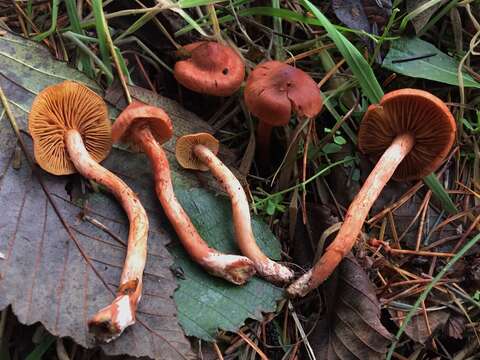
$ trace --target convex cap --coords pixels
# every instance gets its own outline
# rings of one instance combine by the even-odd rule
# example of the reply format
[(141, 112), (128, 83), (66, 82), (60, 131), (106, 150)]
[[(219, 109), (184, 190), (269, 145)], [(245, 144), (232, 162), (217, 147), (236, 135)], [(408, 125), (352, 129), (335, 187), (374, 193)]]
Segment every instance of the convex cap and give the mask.
[(182, 47), (191, 55), (188, 59), (178, 61), (175, 65), (174, 70), (174, 75), (177, 81), (187, 88), (196, 92), (202, 93), (215, 96), (229, 96), (239, 89), (245, 76), (245, 66), (239, 55), (231, 48), (216, 42), (200, 41)]
[(318, 87), (314, 80), (307, 74), (301, 70), (284, 63), (277, 61), (268, 61), (257, 66), (251, 73), (248, 78), (244, 92), (244, 97), (246, 105), (249, 111), (259, 119), (273, 126), (280, 126), (287, 125), (293, 113), (302, 118), (313, 118), (322, 110), (323, 102)]
[(370, 105), (361, 123), (358, 138), (359, 149), (364, 153), (371, 155), (375, 158), (379, 158), (390, 145), (395, 137), (401, 134), (408, 133), (413, 134), (415, 141), (415, 145), (399, 166), (394, 174), (393, 178), (397, 180), (411, 180), (421, 178), (436, 170), (450, 151), (455, 139), (456, 125), (454, 117), (442, 100), (425, 91), (414, 89), (401, 89), (386, 94), (381, 100), (379, 104)]
[(160, 108), (153, 106), (151, 106), (135, 100), (127, 106), (117, 118), (112, 128), (112, 138), (114, 143), (130, 143), (135, 150), (137, 150), (141, 147), (134, 143), (134, 138), (131, 133), (142, 126), (149, 126), (151, 132), (158, 143), (162, 144), (170, 139), (173, 135), (173, 126), (169, 116), (165, 111)]
[(75, 173), (76, 169), (70, 160), (65, 143), (65, 133), (69, 130), (77, 130), (81, 135), (86, 148), (90, 155), (95, 161), (100, 162), (106, 158), (112, 146), (111, 135), (111, 126), (106, 105), (100, 96), (85, 86), (71, 81), (67, 81), (47, 87), (38, 94), (33, 103), (29, 116), (29, 131), (34, 141), (34, 153), (37, 163), (46, 171), (55, 175), (65, 175)]
[(196, 134), (191, 134), (180, 137), (176, 143), (176, 149), (175, 151), (177, 160), (182, 167), (188, 169), (206, 171), (209, 169), (194, 153), (194, 147), (197, 145), (202, 145), (206, 147), (216, 155), (219, 149), (219, 143), (217, 139), (208, 133), (198, 133)]

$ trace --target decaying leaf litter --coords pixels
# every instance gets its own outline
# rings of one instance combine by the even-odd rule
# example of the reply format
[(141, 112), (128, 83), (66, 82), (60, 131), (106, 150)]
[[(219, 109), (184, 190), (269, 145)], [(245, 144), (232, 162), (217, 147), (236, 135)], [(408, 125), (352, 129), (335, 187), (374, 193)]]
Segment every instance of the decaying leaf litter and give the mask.
[[(164, 106), (173, 120), (176, 136), (196, 132), (213, 132), (230, 151), (223, 155), (250, 195), (252, 209), (263, 217), (282, 244), (283, 252), (262, 222), (252, 224), (263, 251), (274, 260), (282, 257), (299, 276), (312, 265), (314, 248), (319, 256), (335, 236), (348, 206), (374, 164), (356, 149), (358, 126), (369, 103), (378, 103), (383, 94), (402, 87), (428, 90), (445, 102), (455, 117), (458, 129), (454, 147), (436, 175), (419, 182), (389, 183), (373, 206), (353, 251), (357, 264), (348, 258), (319, 290), (300, 300), (285, 300), (281, 289), (256, 279), (245, 288), (232, 288), (198, 270), (176, 244), (165, 250), (165, 244), (176, 241), (153, 196), (153, 185), (144, 157), (115, 149), (105, 164), (138, 191), (157, 232), (151, 238), (145, 278), (145, 303), (140, 322), (102, 350), (111, 354), (181, 357), (212, 352), (218, 357), (303, 358), (404, 358), (409, 356), (466, 358), (478, 350), (478, 264), (476, 243), (479, 230), (479, 118), (476, 112), (477, 80), (478, 5), (470, 1), (334, 1), (316, 6), (307, 1), (264, 4), (249, 2), (217, 3), (181, 1), (173, 11), (156, 9), (153, 3), (138, 4), (135, 10), (129, 2), (104, 3), (105, 25), (100, 2), (51, 1), (0, 8), (3, 23), (12, 30), (42, 43), (37, 46), (7, 32), (0, 47), (2, 60), (0, 83), (22, 129), (34, 96), (45, 87), (66, 79), (87, 83), (96, 91), (109, 88), (112, 120), (125, 105), (125, 92), (152, 105)], [(66, 348), (70, 357), (99, 356), (98, 350), (83, 349), (70, 340), (61, 342), (43, 332), (41, 324), (21, 335), (15, 315), (26, 325), (39, 320), (52, 334), (64, 336), (74, 333), (77, 344), (88, 345), (80, 314), (86, 307), (73, 300), (78, 293), (103, 294), (97, 303), (106, 304), (109, 292), (84, 261), (91, 256), (112, 291), (117, 286), (124, 253), (126, 224), (122, 213), (108, 194), (76, 176), (58, 182), (41, 173), (41, 183), (33, 175), (3, 112), (0, 132), (4, 148), (0, 194), (12, 207), (3, 221), (1, 244), (14, 244), (12, 253), (0, 248), (6, 259), (0, 260), (1, 286), (11, 281), (0, 299), (2, 306), (13, 305), (2, 313), (0, 324), (0, 354), (44, 354), (57, 357)], [(199, 95), (177, 85), (171, 74), (179, 46), (212, 36), (234, 43), (246, 61), (248, 74), (257, 63), (271, 59), (286, 61), (307, 72), (320, 84), (325, 108), (314, 121), (293, 117), (288, 126), (274, 130), (271, 169), (264, 169), (255, 161), (254, 144), (257, 120), (246, 112), (240, 92), (222, 100)], [(222, 251), (235, 252), (228, 202), (214, 194), (221, 191), (208, 176), (181, 171), (170, 156), (178, 198), (205, 239), (223, 239), (213, 244)], [(44, 185), (86, 255), (81, 257), (40, 186)], [(353, 24), (339, 10), (363, 17), (360, 28)], [(175, 301), (154, 299), (162, 287), (174, 296)], [(28, 302), (40, 295), (56, 304), (56, 312), (46, 311), (48, 301)], [(208, 123), (183, 121), (195, 116), (184, 109), (191, 109)], [(117, 67), (125, 71), (123, 86), (111, 81), (118, 78)], [(206, 340), (218, 339), (213, 345), (190, 338), (190, 346), (183, 334)], [(13, 281), (14, 277), (30, 278), (35, 287)], [(119, 48), (112, 59), (108, 39)], [(78, 72), (53, 59), (67, 60)], [(153, 91), (127, 87), (127, 82)], [(54, 257), (66, 249), (70, 257)], [(48, 267), (44, 258), (60, 265)], [(29, 146), (28, 134), (21, 132), (25, 143)], [(161, 96), (179, 100), (180, 106)], [(162, 283), (154, 275), (167, 277)], [(349, 302), (356, 294), (358, 303)], [(165, 144), (172, 152), (173, 142)], [(49, 233), (60, 234), (50, 240)]]

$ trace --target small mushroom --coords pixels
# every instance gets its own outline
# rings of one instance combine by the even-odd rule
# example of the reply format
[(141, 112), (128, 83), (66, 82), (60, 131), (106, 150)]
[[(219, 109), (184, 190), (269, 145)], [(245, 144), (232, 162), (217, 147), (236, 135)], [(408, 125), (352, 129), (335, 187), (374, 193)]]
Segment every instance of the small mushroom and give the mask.
[(428, 92), (414, 89), (401, 89), (386, 94), (377, 105), (370, 105), (361, 123), (358, 138), (359, 148), (363, 153), (371, 155), (379, 160), (349, 207), (342, 225), (336, 237), (319, 260), (315, 264), (313, 268), (290, 285), (287, 291), (290, 296), (304, 296), (312, 290), (316, 288), (328, 278), (340, 262), (351, 251), (371, 207), (390, 178), (405, 181), (424, 177), (438, 168), (452, 147), (455, 137), (456, 127), (455, 120), (446, 105), (439, 99)]
[(244, 100), (249, 111), (260, 120), (257, 129), (257, 137), (258, 153), (263, 164), (269, 161), (271, 132), (273, 127), (284, 126), (288, 124), (291, 117), (294, 113), (301, 118), (314, 118), (321, 111), (323, 104), (319, 88), (313, 79), (307, 74), (301, 70), (279, 61), (269, 61), (259, 65), (252, 71), (247, 80), (244, 92)]
[(149, 158), (152, 166), (155, 183), (155, 188), (157, 196), (167, 217), (174, 228), (183, 246), (192, 259), (212, 274), (239, 285), (245, 283), (256, 272), (253, 264), (247, 257), (223, 254), (209, 247), (207, 243), (201, 238), (188, 216), (179, 203), (174, 193), (168, 159), (160, 145), (172, 137), (173, 133), (172, 123), (169, 117), (162, 109), (134, 101), (124, 109), (115, 122), (112, 128), (112, 138), (115, 143), (122, 142), (133, 144), (135, 148), (145, 152)]
[(135, 193), (120, 179), (112, 173), (98, 164), (107, 156), (111, 148), (111, 128), (106, 106), (101, 97), (86, 87), (75, 82), (65, 81), (65, 82), (45, 88), (34, 100), (29, 117), (29, 131), (33, 138), (35, 159), (43, 169), (55, 175), (67, 175), (77, 171), (86, 178), (93, 180), (109, 189), (123, 206), (130, 223), (127, 253), (116, 297), (110, 305), (100, 310), (89, 322), (89, 327), (98, 340), (109, 341), (119, 336), (125, 328), (134, 323), (137, 305), (141, 297), (142, 285), (142, 277), (146, 259), (148, 228), (148, 219), (145, 211)]
[(219, 143), (212, 135), (205, 133), (199, 133), (182, 136), (178, 139), (176, 145), (176, 158), (182, 167), (189, 169), (205, 171), (210, 170), (228, 194), (231, 200), (234, 229), (237, 243), (243, 255), (247, 256), (253, 262), (258, 273), (263, 277), (270, 281), (277, 283), (284, 283), (290, 281), (293, 277), (293, 272), (286, 267), (269, 259), (262, 251), (257, 244), (252, 230), (249, 206), (245, 193), (239, 181), (229, 169), (220, 161), (216, 155), (218, 153)]
[(187, 88), (196, 92), (216, 96), (229, 96), (239, 89), (243, 81), (245, 74), (245, 66), (240, 56), (231, 48), (216, 42), (204, 41), (200, 41), (184, 46), (183, 50), (189, 54), (188, 58), (183, 60), (177, 61), (174, 68), (174, 75), (177, 81)]

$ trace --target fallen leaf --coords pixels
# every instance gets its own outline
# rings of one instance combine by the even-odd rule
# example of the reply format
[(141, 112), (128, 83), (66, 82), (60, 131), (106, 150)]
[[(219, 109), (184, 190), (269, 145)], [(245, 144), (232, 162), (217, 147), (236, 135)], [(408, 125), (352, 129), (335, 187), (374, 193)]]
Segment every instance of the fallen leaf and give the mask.
[[(430, 334), (427, 325), (426, 320), (423, 314), (413, 316), (410, 322), (406, 325), (405, 332), (408, 337), (417, 342), (423, 344), (430, 338)], [(445, 326), (450, 316), (450, 312), (446, 310), (439, 310), (437, 311), (428, 312), (428, 320), (429, 326), (433, 334), (437, 328)], [(400, 323), (395, 316), (399, 316), (398, 313), (394, 313), (393, 311), (389, 311), (395, 319), (394, 321), (400, 326)]]
[[(7, 204), (0, 219), (0, 251), (5, 254), (5, 260), (0, 263), (0, 310), (10, 305), (22, 324), (40, 322), (54, 335), (63, 337), (68, 336), (84, 347), (96, 346), (87, 332), (86, 320), (113, 299), (110, 290), (116, 290), (125, 254), (124, 246), (116, 242), (115, 238), (80, 217), (83, 212), (102, 224), (120, 239), (127, 239), (128, 222), (120, 206), (109, 194), (93, 193), (84, 197), (71, 199), (70, 194), (78, 193), (78, 176), (54, 177), (39, 170), (40, 176), (47, 192), (43, 190), (25, 158), (17, 170), (11, 166), (17, 140), (7, 120), (4, 116), (0, 121), (0, 204)], [(144, 155), (130, 153), (115, 147), (104, 165), (124, 179), (139, 196), (150, 218), (149, 251), (144, 277), (144, 292), (139, 306), (137, 324), (128, 328), (120, 338), (101, 347), (108, 355), (125, 354), (166, 359), (184, 359), (193, 357), (190, 344), (177, 321), (189, 314), (182, 303), (178, 302), (178, 313), (173, 297), (177, 282), (171, 270), (174, 265), (172, 256), (166, 249), (167, 244), (177, 242), (156, 198), (150, 168)], [(98, 85), (64, 63), (53, 60), (47, 50), (40, 45), (9, 33), (0, 39), (0, 85), (6, 94), (22, 131), (26, 128), (27, 114), (35, 95), (46, 86), (70, 79), (80, 82), (100, 92)], [(214, 307), (208, 310), (202, 305), (203, 319), (199, 319), (199, 327), (209, 330), (205, 337), (212, 339), (218, 328), (232, 329), (246, 319), (241, 316), (259, 318), (261, 313), (275, 310), (275, 302), (280, 296), (280, 290), (260, 279), (253, 279), (251, 287), (240, 288), (206, 275), (204, 280), (189, 297), (200, 301), (208, 294), (222, 294), (226, 309), (223, 314)], [(200, 213), (191, 209), (197, 204), (207, 203), (219, 209), (228, 209), (228, 200), (199, 188), (196, 174), (178, 171), (177, 162), (171, 161), (176, 190), (181, 200), (192, 204), (184, 204), (201, 233), (211, 235), (205, 239), (220, 248), (235, 249), (233, 238), (226, 227), (231, 224), (228, 211), (224, 211), (219, 222), (218, 213), (207, 208)], [(194, 131), (212, 131), (210, 126), (172, 101), (165, 99), (165, 110), (171, 114), (175, 129), (175, 137)], [(191, 263), (178, 245), (174, 255), (183, 269), (186, 283), (203, 273)], [(272, 256), (278, 256), (280, 251), (278, 242), (263, 224), (255, 228), (265, 240), (263, 244)], [(262, 297), (250, 296), (243, 312), (237, 310), (236, 296), (240, 299), (253, 290), (265, 293)], [(207, 318), (207, 314), (216, 310), (219, 316), (236, 320), (228, 324)], [(172, 160), (175, 140), (164, 145), (168, 156)], [(73, 235), (86, 257), (80, 253), (73, 240), (67, 233), (66, 228), (73, 230)], [(61, 222), (47, 198), (48, 193), (65, 223)], [(24, 131), (23, 138), (30, 150), (31, 141)], [(76, 185), (73, 192), (67, 192), (73, 181)], [(119, 112), (110, 106), (110, 116)], [(150, 97), (162, 98), (152, 93), (143, 92)], [(89, 265), (85, 258), (89, 258), (93, 266)], [(209, 320), (208, 326), (200, 322)]]
[(381, 26), (386, 23), (389, 16), (390, 16), (392, 4), (390, 0), (332, 0), (332, 7), (335, 14), (340, 21), (352, 29), (363, 30), (367, 32), (371, 32), (371, 24), (377, 24)]
[(380, 305), (376, 297), (374, 289), (363, 269), (356, 261), (353, 256), (349, 255), (344, 259), (334, 274), (325, 284), (323, 288), (326, 299), (327, 313), (318, 323), (310, 338), (311, 343), (317, 359), (327, 360), (340, 359), (384, 359), (387, 349), (393, 337), (385, 328), (380, 321)]
[(391, 0), (362, 0), (363, 6), (368, 19), (371, 24), (377, 24), (381, 26), (387, 23), (388, 18), (391, 14), (392, 4)]
[(332, 0), (332, 8), (335, 14), (340, 21), (344, 24), (351, 28), (368, 32), (370, 31), (370, 25), (366, 14), (365, 13), (361, 0)]
[[(459, 64), (455, 59), (442, 52), (432, 44), (418, 38), (401, 38), (391, 42), (391, 47), (383, 62), (382, 66), (387, 69), (408, 76), (416, 78), (421, 78), (458, 86), (458, 80), (457, 71)], [(480, 88), (480, 83), (476, 81), (467, 73), (463, 73), (464, 86), (469, 87)]]
[[(185, 275), (185, 279), (178, 278), (179, 286), (174, 295), (178, 308), (179, 321), (188, 336), (194, 336), (207, 341), (213, 341), (218, 329), (236, 331), (244, 322), (246, 318), (261, 320), (262, 316), (261, 312), (270, 312), (276, 309), (276, 301), (282, 297), (283, 290), (268, 283), (258, 278), (254, 278), (242, 287), (234, 286), (222, 280), (209, 276), (195, 264), (191, 262), (179, 244), (171, 247), (171, 251), (175, 258), (175, 264), (181, 267)], [(237, 252), (235, 245), (222, 239), (233, 239), (233, 226), (230, 214), (230, 203), (207, 195), (207, 191), (202, 189), (188, 189), (178, 187), (177, 196), (204, 239), (209, 239), (211, 244), (216, 248), (227, 253)], [(280, 259), (280, 249), (276, 240), (265, 223), (253, 219), (252, 224), (253, 231), (258, 244), (265, 254), (273, 259)], [(208, 213), (208, 217), (203, 216)]]
[(464, 316), (456, 314), (451, 314), (447, 321), (445, 323), (444, 329), (443, 329), (445, 334), (450, 337), (456, 339), (462, 339), (466, 328), (466, 325), (467, 321)]

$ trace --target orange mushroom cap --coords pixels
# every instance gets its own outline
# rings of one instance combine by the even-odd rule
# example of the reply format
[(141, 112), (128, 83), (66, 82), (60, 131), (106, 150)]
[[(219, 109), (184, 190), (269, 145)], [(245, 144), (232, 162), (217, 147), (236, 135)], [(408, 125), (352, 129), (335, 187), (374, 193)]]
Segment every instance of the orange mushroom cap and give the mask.
[(424, 177), (437, 169), (449, 152), (455, 140), (456, 126), (455, 119), (443, 101), (428, 92), (415, 89), (402, 89), (393, 91), (385, 95), (378, 104), (370, 105), (360, 125), (358, 137), (359, 148), (363, 153), (371, 155), (375, 158), (379, 158), (390, 145), (395, 137), (401, 134), (408, 133), (412, 134), (416, 140), (413, 148), (398, 167), (392, 178), (399, 180), (411, 180)]
[(313, 118), (322, 110), (323, 102), (318, 87), (314, 80), (307, 74), (301, 70), (281, 62), (275, 61), (269, 61), (258, 65), (253, 71), (248, 78), (244, 92), (244, 97), (246, 105), (250, 112), (262, 121), (274, 126), (280, 126), (287, 125), (293, 112), (300, 117)]
[(67, 175), (77, 172), (71, 161), (65, 145), (65, 133), (69, 130), (77, 130), (81, 135), (86, 148), (90, 155), (95, 161), (100, 162), (106, 158), (110, 151), (112, 145), (111, 136), (111, 126), (106, 105), (100, 96), (85, 86), (71, 81), (67, 81), (47, 87), (38, 94), (33, 103), (29, 116), (29, 131), (33, 139), (35, 160), (44, 170), (55, 175)]
[(200, 161), (193, 151), (196, 145), (202, 145), (206, 147), (216, 155), (219, 150), (219, 141), (211, 135), (207, 133), (199, 133), (195, 134), (191, 134), (180, 137), (176, 143), (176, 148), (175, 152), (177, 160), (182, 167), (188, 169), (206, 171), (210, 169)]
[(196, 92), (202, 93), (215, 96), (229, 96), (239, 89), (245, 76), (245, 66), (240, 56), (230, 47), (215, 42), (201, 41), (184, 46), (184, 49), (192, 55), (187, 59), (176, 62), (174, 69), (174, 75), (177, 81), (187, 88)]
[(133, 139), (132, 132), (133, 129), (143, 126), (149, 126), (151, 132), (158, 143), (162, 144), (170, 139), (173, 135), (173, 125), (167, 113), (160, 108), (148, 105), (136, 100), (127, 106), (117, 118), (114, 123), (112, 129), (112, 139), (114, 143), (122, 142), (131, 144), (135, 150), (141, 148), (135, 144)]

